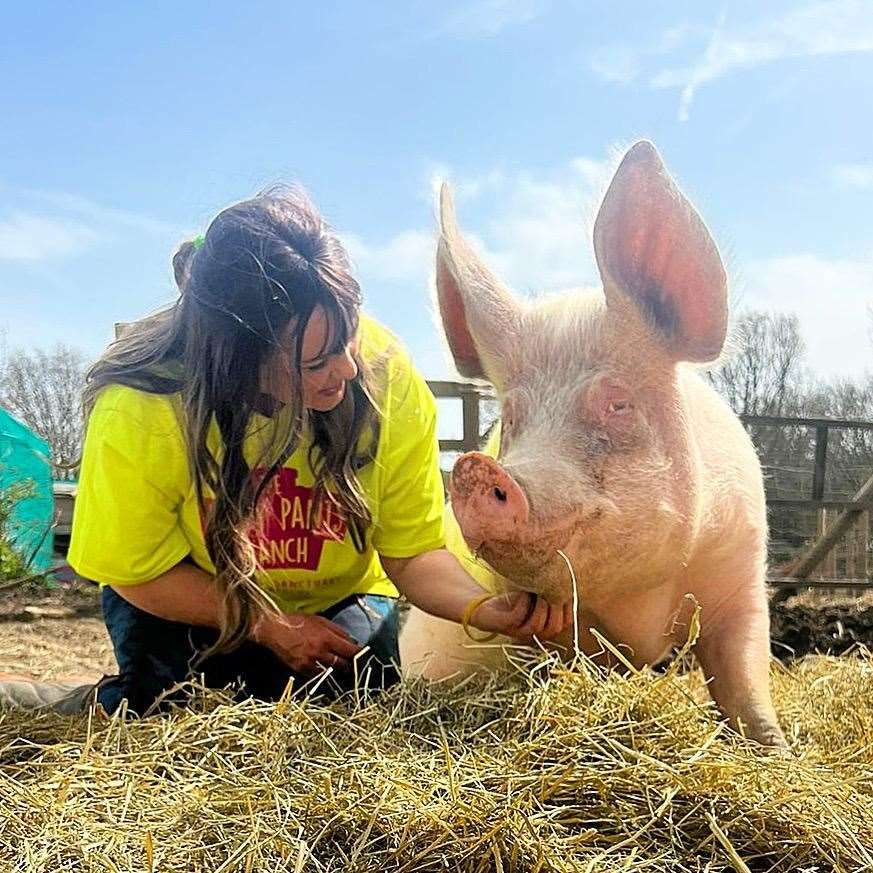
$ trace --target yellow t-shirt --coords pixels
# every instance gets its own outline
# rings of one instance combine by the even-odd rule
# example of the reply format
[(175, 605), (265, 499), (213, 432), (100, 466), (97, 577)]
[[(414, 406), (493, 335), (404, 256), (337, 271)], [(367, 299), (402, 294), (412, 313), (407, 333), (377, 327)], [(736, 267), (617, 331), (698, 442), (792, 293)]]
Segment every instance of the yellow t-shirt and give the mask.
[[(309, 441), (303, 440), (263, 497), (268, 503), (251, 535), (260, 566), (258, 581), (284, 611), (319, 612), (357, 592), (398, 596), (383, 569), (378, 556), (402, 558), (444, 546), (443, 493), (436, 428), (436, 405), (428, 387), (394, 337), (370, 318), (361, 317), (360, 354), (374, 366), (373, 394), (381, 411), (376, 457), (357, 472), (373, 518), (363, 554), (355, 549), (343, 518), (326, 510), (321, 525), (309, 513), (314, 477), (308, 461)], [(215, 572), (205, 546), (200, 514), (187, 459), (179, 395), (158, 395), (114, 384), (101, 391), (88, 422), (68, 560), (78, 574), (103, 584), (132, 585), (155, 579), (187, 556), (208, 572)], [(257, 437), (271, 431), (270, 420), (255, 414), (243, 449), (249, 463), (254, 464), (264, 442)]]

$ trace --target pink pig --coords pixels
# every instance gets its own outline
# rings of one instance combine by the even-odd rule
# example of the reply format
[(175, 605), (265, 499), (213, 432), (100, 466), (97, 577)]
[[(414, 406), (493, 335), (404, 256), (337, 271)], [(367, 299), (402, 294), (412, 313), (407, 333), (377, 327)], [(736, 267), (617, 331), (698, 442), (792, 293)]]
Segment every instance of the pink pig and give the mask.
[[(450, 485), (449, 530), (462, 534), (453, 550), (489, 590), (525, 589), (558, 603), (572, 596), (568, 559), (577, 580), (579, 645), (584, 653), (613, 661), (589, 629), (595, 628), (637, 666), (658, 663), (687, 638), (691, 611), (687, 593), (700, 605), (700, 636), (695, 650), (715, 702), (733, 725), (767, 746), (785, 746), (769, 692), (769, 625), (765, 584), (767, 524), (762, 476), (756, 452), (740, 421), (693, 365), (716, 360), (723, 346), (728, 320), (726, 274), (716, 246), (700, 216), (675, 185), (652, 144), (642, 140), (626, 153), (604, 198), (594, 226), (594, 247), (604, 291), (573, 291), (544, 301), (517, 300), (491, 273), (458, 233), (448, 188), (441, 191), (441, 231), (437, 256), (437, 298), (446, 336), (459, 372), (465, 377), (491, 381), (501, 402), (501, 432), (496, 459), (479, 452), (464, 453), (455, 464)], [(472, 647), (461, 627), (413, 609), (401, 636), (401, 656), (407, 673), (437, 678), (490, 665), (502, 655), (500, 647)]]

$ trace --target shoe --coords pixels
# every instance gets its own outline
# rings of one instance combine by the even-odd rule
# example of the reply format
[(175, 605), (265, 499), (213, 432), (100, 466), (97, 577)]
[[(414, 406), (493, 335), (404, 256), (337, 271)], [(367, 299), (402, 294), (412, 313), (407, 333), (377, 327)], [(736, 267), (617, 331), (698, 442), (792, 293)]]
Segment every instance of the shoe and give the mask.
[(87, 711), (94, 701), (98, 685), (94, 683), (79, 685), (67, 683), (52, 683), (21, 679), (21, 680), (0, 680), (0, 709), (49, 710), (65, 715), (70, 715)]

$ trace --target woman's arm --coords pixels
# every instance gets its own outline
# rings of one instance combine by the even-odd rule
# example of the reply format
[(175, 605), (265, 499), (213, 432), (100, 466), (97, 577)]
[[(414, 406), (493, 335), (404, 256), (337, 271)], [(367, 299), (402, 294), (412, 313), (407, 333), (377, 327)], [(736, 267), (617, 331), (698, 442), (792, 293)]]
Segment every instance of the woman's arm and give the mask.
[(211, 575), (189, 561), (183, 561), (153, 580), (133, 585), (111, 586), (116, 593), (141, 610), (163, 619), (194, 625), (215, 628), (219, 628), (220, 604), (219, 593)]
[[(293, 670), (304, 673), (312, 672), (322, 665), (345, 669), (350, 668), (350, 660), (361, 650), (339, 626), (322, 617), (299, 613), (291, 614), (268, 612), (259, 619), (252, 631), (251, 640), (269, 648)], [(112, 586), (114, 591), (139, 609), (166, 620), (213, 628), (220, 627), (221, 599), (212, 575), (188, 561), (182, 561), (154, 580), (134, 585)]]
[[(487, 593), (463, 568), (455, 556), (444, 548), (425, 552), (410, 558), (391, 558), (380, 556), (381, 563), (389, 577), (408, 600), (421, 609), (436, 616), (460, 623), (469, 604)], [(554, 605), (542, 598), (526, 592), (513, 592), (505, 595), (496, 595), (478, 607), (470, 618), (470, 624), (482, 630), (498, 632), (522, 639), (528, 639), (533, 636), (550, 639), (572, 624), (572, 603)]]

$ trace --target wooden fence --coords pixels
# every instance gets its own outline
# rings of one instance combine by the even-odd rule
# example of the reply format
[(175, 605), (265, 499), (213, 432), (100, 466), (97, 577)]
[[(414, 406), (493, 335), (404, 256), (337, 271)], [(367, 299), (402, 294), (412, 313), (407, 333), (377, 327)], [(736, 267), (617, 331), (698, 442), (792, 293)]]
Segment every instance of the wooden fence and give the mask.
[(440, 439), (440, 450), (446, 452), (463, 452), (476, 450), (480, 446), (481, 440), (480, 430), (481, 424), (480, 401), (494, 399), (494, 394), (490, 390), (467, 383), (431, 380), (427, 383), (435, 397), (439, 399), (457, 398), (460, 402), (461, 408), (462, 434), (459, 439)]

